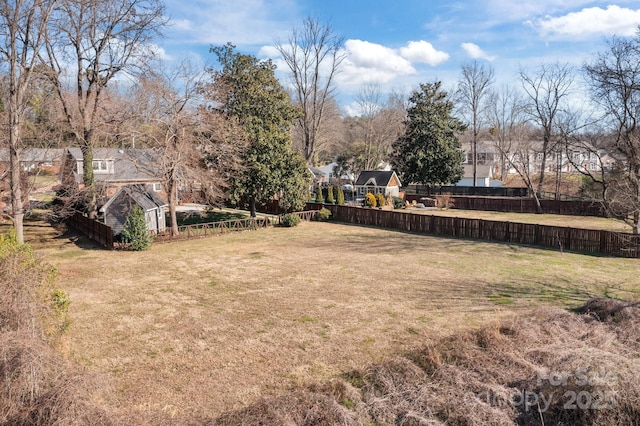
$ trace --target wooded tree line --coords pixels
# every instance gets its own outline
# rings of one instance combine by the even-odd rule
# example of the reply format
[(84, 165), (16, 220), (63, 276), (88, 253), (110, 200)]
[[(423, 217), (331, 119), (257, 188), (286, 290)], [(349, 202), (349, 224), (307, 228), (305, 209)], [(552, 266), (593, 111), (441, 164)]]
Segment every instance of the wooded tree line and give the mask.
[[(254, 215), (256, 204), (277, 196), (286, 207), (297, 208), (307, 197), (310, 176), (307, 167), (337, 161), (336, 175), (374, 169), (386, 162), (393, 164), (404, 183), (442, 184), (455, 181), (461, 176), (461, 141), (469, 144), (475, 182), (479, 142), (488, 140), (499, 155), (500, 171), (515, 170), (538, 199), (547, 178), (546, 163), (561, 151), (570, 163), (573, 149), (587, 150), (597, 157), (606, 152), (616, 160), (612, 167), (588, 170), (574, 164), (588, 179), (587, 192), (604, 203), (612, 214), (629, 219), (637, 233), (640, 219), (640, 136), (636, 124), (640, 99), (640, 38), (613, 38), (606, 49), (578, 70), (561, 63), (542, 64), (536, 69), (519, 69), (513, 84), (497, 87), (490, 63), (475, 61), (462, 64), (459, 84), (446, 91), (438, 81), (423, 84), (411, 94), (385, 93), (378, 84), (365, 85), (357, 96), (358, 116), (344, 116), (336, 100), (335, 78), (345, 57), (342, 40), (329, 25), (310, 17), (292, 31), (288, 40), (275, 42), (292, 82), (289, 92), (275, 77), (275, 63), (237, 52), (231, 44), (211, 48), (217, 67), (202, 70), (186, 62), (170, 68), (159, 60), (155, 43), (167, 22), (161, 0), (5, 0), (0, 3), (0, 56), (3, 62), (0, 89), (10, 162), (8, 171), (13, 209), (9, 214), (22, 241), (24, 195), (19, 157), (22, 148), (32, 146), (79, 146), (83, 153), (84, 190), (80, 195), (88, 215), (96, 215), (97, 205), (92, 163), (94, 147), (153, 148), (160, 158), (159, 170), (169, 199), (173, 232), (177, 231), (175, 212), (178, 184), (198, 181), (211, 204), (225, 199), (248, 206)], [(592, 97), (587, 105), (576, 105), (570, 96), (578, 90), (574, 81), (579, 71), (586, 77)], [(533, 170), (531, 155), (537, 155), (541, 168)]]

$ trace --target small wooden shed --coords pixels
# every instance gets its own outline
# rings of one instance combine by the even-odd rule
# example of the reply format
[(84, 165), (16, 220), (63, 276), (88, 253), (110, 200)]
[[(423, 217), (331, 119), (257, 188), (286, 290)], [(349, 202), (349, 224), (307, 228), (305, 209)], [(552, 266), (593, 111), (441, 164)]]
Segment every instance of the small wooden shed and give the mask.
[(362, 171), (355, 183), (355, 189), (359, 198), (364, 196), (369, 192), (376, 194), (381, 193), (386, 197), (390, 195), (395, 196), (399, 196), (399, 190), (401, 186), (400, 180), (394, 171)]
[(124, 229), (127, 217), (136, 205), (140, 206), (145, 213), (145, 219), (147, 224), (147, 228), (150, 232), (157, 233), (163, 232), (166, 228), (165, 210), (167, 206), (166, 202), (153, 192), (146, 189), (145, 185), (136, 184), (123, 186), (108, 200), (100, 210), (104, 215), (104, 223), (112, 228), (114, 235), (119, 235)]

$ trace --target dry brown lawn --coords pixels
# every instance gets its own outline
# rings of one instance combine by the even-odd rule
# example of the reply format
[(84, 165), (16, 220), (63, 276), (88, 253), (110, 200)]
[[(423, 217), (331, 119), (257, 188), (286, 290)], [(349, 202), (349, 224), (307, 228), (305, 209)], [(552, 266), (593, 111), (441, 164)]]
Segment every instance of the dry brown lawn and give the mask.
[(640, 300), (638, 260), (597, 257), (508, 245), (432, 237), (356, 226), (311, 222), (292, 228), (273, 228), (199, 240), (156, 244), (147, 252), (106, 251), (96, 247), (82, 237), (59, 233), (45, 226), (27, 229), (27, 235), (44, 259), (58, 268), (58, 285), (70, 294), (72, 323), (63, 349), (72, 360), (108, 378), (114, 391), (106, 405), (123, 410), (133, 409), (143, 415), (188, 418), (211, 417), (256, 402), (261, 396), (282, 394), (299, 385), (325, 381), (341, 373), (375, 363), (459, 331), (546, 306), (575, 307), (594, 295)]

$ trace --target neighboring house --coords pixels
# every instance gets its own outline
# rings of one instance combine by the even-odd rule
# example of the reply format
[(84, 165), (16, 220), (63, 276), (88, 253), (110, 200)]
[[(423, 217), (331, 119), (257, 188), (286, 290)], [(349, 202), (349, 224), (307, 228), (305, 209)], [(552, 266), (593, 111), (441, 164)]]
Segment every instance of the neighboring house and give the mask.
[[(63, 159), (64, 149), (60, 148), (24, 148), (19, 151), (19, 159), (23, 172), (34, 173), (38, 171), (46, 171), (57, 175), (60, 171), (60, 167)], [(9, 148), (0, 148), (0, 163), (2, 163), (1, 169), (8, 169), (9, 161)]]
[(333, 162), (321, 167), (310, 167), (309, 169), (314, 175), (315, 184), (328, 184), (333, 183), (334, 180), (338, 180), (342, 183), (352, 183), (354, 180), (354, 176), (350, 174), (344, 174), (340, 176), (336, 176), (334, 171), (337, 164), (336, 162)]
[[(561, 146), (548, 152), (545, 161), (545, 172), (550, 173), (561, 173), (572, 174), (581, 171), (595, 172), (612, 168), (615, 160), (610, 154), (601, 149), (596, 149), (585, 142), (579, 145), (570, 147), (567, 153), (566, 146)], [(526, 163), (531, 173), (539, 173), (541, 169), (543, 156), (542, 149), (543, 141), (515, 141), (511, 143), (514, 151), (519, 147), (527, 147), (524, 155), (528, 156), (525, 160), (521, 159), (522, 152), (505, 152), (506, 157), (520, 166)], [(480, 141), (477, 148), (477, 166), (492, 166), (493, 175), (500, 175), (501, 155), (491, 141)], [(462, 149), (465, 160), (462, 164), (471, 165), (473, 161), (469, 144), (464, 144)], [(505, 158), (505, 173), (510, 174), (517, 173), (516, 169)]]
[[(23, 196), (27, 196), (29, 192), (49, 190), (58, 182), (52, 178), (46, 184), (39, 182), (36, 186), (34, 176), (46, 174), (56, 176), (59, 174), (64, 153), (64, 149), (52, 148), (24, 148), (19, 151), (19, 157), (23, 181)], [(9, 155), (9, 148), (0, 148), (0, 211), (8, 211), (10, 208), (10, 179), (9, 170), (10, 166)]]
[[(167, 199), (163, 189), (161, 176), (159, 170), (159, 159), (152, 149), (134, 149), (94, 148), (93, 153), (93, 159), (92, 164), (96, 188), (105, 201), (116, 193), (120, 187), (133, 184), (143, 185), (149, 190), (162, 198)], [(62, 181), (63, 185), (77, 189), (83, 189), (83, 156), (80, 148), (66, 148), (62, 173)]]
[(150, 232), (157, 233), (163, 232), (166, 228), (166, 223), (165, 210), (167, 206), (166, 202), (157, 196), (153, 191), (149, 191), (144, 185), (126, 185), (119, 188), (115, 194), (108, 200), (100, 210), (104, 216), (104, 223), (113, 229), (113, 235), (118, 235), (123, 231), (127, 217), (136, 205), (140, 206), (145, 213), (145, 219), (147, 224), (147, 228)]
[[(491, 184), (493, 176), (493, 166), (485, 165), (476, 165), (476, 187), (487, 187), (492, 186)], [(460, 186), (473, 186), (473, 166), (465, 164), (463, 166), (464, 172), (463, 177), (457, 182), (453, 185)]]
[(369, 192), (374, 194), (381, 193), (386, 197), (387, 195), (398, 196), (400, 191), (401, 183), (398, 177), (394, 171), (362, 171), (355, 183), (355, 189), (358, 198), (362, 198)]

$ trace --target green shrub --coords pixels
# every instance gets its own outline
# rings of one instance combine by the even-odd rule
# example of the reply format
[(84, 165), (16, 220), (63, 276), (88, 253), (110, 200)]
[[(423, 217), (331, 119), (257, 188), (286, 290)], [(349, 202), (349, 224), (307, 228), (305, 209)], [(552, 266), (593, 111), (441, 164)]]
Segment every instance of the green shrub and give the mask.
[(382, 193), (378, 193), (376, 196), (377, 206), (381, 207), (385, 205), (386, 205), (386, 200), (383, 194)]
[(300, 222), (301, 220), (300, 216), (299, 216), (295, 214), (284, 214), (281, 218), (280, 223), (282, 226), (289, 227), (293, 227), (297, 226)]
[(323, 207), (316, 215), (316, 220), (321, 221), (326, 221), (330, 219), (332, 213), (331, 212), (329, 209)]
[(364, 204), (366, 207), (370, 207), (372, 208), (377, 206), (377, 201), (375, 195), (371, 193), (367, 193), (364, 199)]
[(345, 200), (344, 197), (344, 192), (342, 188), (343, 187), (338, 186), (337, 189), (337, 204), (340, 205), (344, 205)]
[(400, 209), (404, 207), (405, 206), (405, 202), (403, 198), (393, 196), (395, 197), (391, 198), (393, 199), (393, 203), (394, 209)]
[(323, 203), (324, 201), (322, 188), (319, 184), (316, 191), (316, 202), (319, 203)]
[(335, 202), (333, 190), (333, 186), (329, 186), (328, 188), (327, 199), (327, 203), (332, 204), (336, 203)]
[(140, 206), (135, 205), (127, 217), (122, 235), (123, 241), (128, 244), (127, 249), (133, 251), (141, 251), (146, 250), (151, 246), (152, 238), (148, 231), (144, 212)]

